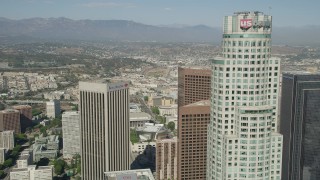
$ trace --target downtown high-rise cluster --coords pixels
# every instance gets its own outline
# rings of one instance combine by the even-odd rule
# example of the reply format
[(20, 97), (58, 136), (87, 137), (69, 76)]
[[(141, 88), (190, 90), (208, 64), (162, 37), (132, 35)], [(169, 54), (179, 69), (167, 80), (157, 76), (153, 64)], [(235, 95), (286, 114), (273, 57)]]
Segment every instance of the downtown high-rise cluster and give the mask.
[[(240, 180), (249, 179), (253, 180), (308, 179), (315, 180), (320, 177), (319, 169), (320, 165), (320, 153), (312, 147), (320, 147), (319, 139), (316, 134), (320, 133), (319, 119), (315, 107), (320, 107), (320, 75), (296, 74), (283, 74), (282, 93), (280, 93), (280, 59), (271, 57), (271, 45), (272, 17), (261, 12), (245, 12), (235, 12), (232, 16), (224, 16), (223, 27), (222, 55), (211, 60), (212, 68), (178, 67), (178, 138), (161, 140), (157, 141), (157, 173), (155, 177), (160, 180), (165, 179), (193, 180), (197, 179), (218, 180)], [(82, 170), (82, 179), (102, 179), (106, 176), (113, 177), (126, 177), (122, 175), (135, 173), (139, 171), (128, 171), (130, 155), (129, 134), (129, 96), (127, 83), (88, 83), (80, 82), (80, 115)], [(282, 94), (281, 107), (281, 120), (280, 117), (280, 94)]]

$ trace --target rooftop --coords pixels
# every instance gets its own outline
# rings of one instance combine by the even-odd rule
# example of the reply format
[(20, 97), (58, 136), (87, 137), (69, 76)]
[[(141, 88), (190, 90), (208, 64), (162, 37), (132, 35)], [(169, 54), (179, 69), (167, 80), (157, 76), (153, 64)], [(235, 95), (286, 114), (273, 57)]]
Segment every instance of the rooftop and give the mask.
[(191, 104), (185, 105), (185, 107), (200, 106), (210, 106), (211, 102), (210, 104), (210, 100), (201, 100), (203, 101), (199, 101)]
[(30, 155), (20, 155), (18, 159), (19, 160), (27, 160), (28, 159)]
[(163, 124), (158, 124), (148, 123), (144, 123), (146, 124), (142, 127), (138, 127), (136, 130), (136, 131), (151, 132), (156, 133), (160, 131), (165, 131), (166, 129)]
[(67, 111), (62, 114), (63, 115), (79, 115), (79, 112), (77, 111)]
[[(118, 171), (104, 172), (106, 178), (127, 178), (134, 179), (134, 178), (138, 180), (155, 180), (152, 173), (150, 169), (138, 169), (134, 170)], [(122, 176), (125, 175), (126, 175), (126, 177)]]
[(175, 137), (172, 138), (160, 139), (157, 140), (157, 143), (161, 143), (172, 142), (176, 142), (179, 140)]
[(130, 121), (141, 120), (147, 120), (145, 121), (151, 120), (151, 115), (147, 114), (149, 113), (141, 112), (131, 112), (129, 115)]
[(17, 110), (11, 109), (7, 109), (0, 111), (0, 113), (21, 113)]
[(320, 75), (320, 72), (316, 72), (302, 71), (285, 71), (281, 73), (285, 74), (300, 75)]

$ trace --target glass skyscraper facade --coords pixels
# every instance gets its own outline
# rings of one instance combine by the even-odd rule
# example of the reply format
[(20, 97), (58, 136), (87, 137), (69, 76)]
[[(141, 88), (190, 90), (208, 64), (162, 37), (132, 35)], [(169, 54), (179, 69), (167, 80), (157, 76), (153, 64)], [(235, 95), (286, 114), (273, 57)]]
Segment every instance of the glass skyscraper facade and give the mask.
[(281, 122), (280, 131), (284, 138), (282, 180), (316, 180), (320, 179), (320, 112), (319, 114), (320, 106), (320, 74), (311, 74), (299, 72), (294, 73), (283, 73), (281, 104)]
[(211, 114), (208, 132), (207, 167), (207, 179), (210, 180), (261, 179), (281, 179), (282, 143), (282, 135), (278, 133), (278, 100), (280, 60), (271, 57), (271, 33), (272, 17), (259, 12), (238, 12), (233, 15), (225, 17), (223, 27), (222, 57), (218, 57), (212, 60), (211, 97)]

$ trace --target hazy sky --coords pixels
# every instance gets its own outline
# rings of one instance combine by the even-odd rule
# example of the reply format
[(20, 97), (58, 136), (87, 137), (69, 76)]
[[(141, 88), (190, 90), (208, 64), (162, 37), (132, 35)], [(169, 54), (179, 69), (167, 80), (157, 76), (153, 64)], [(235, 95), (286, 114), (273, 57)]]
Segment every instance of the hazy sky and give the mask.
[(131, 20), (147, 24), (157, 25), (180, 24), (192, 25), (203, 24), (216, 27), (221, 27), (223, 16), (233, 14), (234, 11), (255, 10), (262, 11), (273, 16), (273, 24), (276, 26), (292, 26), (315, 25), (320, 25), (320, 0), (0, 0), (0, 17), (4, 17), (12, 19), (21, 19), (35, 17), (42, 17), (46, 18), (53, 17), (64, 17), (74, 19), (102, 19), (106, 20), (113, 19)]

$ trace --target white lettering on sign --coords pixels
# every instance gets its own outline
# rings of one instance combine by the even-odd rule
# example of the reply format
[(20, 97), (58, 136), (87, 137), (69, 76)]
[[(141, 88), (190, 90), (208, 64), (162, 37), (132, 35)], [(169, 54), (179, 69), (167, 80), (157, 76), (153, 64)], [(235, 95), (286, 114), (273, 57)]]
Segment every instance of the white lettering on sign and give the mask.
[(248, 28), (252, 27), (252, 19), (241, 19), (240, 22), (240, 28), (248, 29)]
[(113, 91), (127, 88), (128, 87), (128, 83), (123, 83), (125, 84), (121, 84), (113, 85), (108, 87), (109, 89), (109, 91)]

